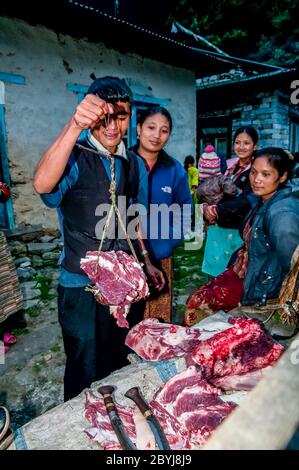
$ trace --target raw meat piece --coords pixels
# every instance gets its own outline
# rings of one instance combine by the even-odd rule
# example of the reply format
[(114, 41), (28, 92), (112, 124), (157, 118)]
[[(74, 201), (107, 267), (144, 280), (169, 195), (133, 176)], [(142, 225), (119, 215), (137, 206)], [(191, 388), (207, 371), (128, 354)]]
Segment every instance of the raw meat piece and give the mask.
[[(92, 426), (85, 431), (90, 438), (97, 441), (104, 450), (117, 450), (121, 448), (114, 431), (105, 407), (104, 400), (91, 391), (84, 392), (86, 398), (84, 415), (86, 419), (88, 419)], [(136, 443), (136, 435), (132, 409), (127, 407), (124, 407), (116, 403), (116, 407), (119, 415), (126, 429), (127, 433), (133, 442)]]
[(218, 378), (219, 379), (213, 379), (213, 384), (217, 387), (221, 388), (222, 390), (229, 391), (244, 390), (248, 391), (255, 387), (260, 380), (263, 379), (267, 372), (272, 369), (272, 366), (267, 366), (265, 368), (253, 371), (240, 375), (230, 375)]
[(193, 361), (204, 368), (206, 378), (212, 383), (219, 383), (218, 379), (223, 377), (230, 376), (243, 375), (249, 372), (264, 368), (275, 363), (281, 355), (284, 349), (281, 345), (275, 342), (263, 329), (260, 322), (254, 319), (248, 319), (240, 318), (236, 320), (231, 328), (223, 332), (217, 334), (208, 340), (202, 341), (196, 346), (192, 352)]
[(90, 251), (86, 253), (86, 257), (81, 259), (80, 265), (81, 269), (85, 272), (94, 284), (91, 290), (99, 303), (110, 306), (110, 313), (116, 318), (118, 326), (123, 327), (129, 327), (126, 317), (130, 308), (130, 304), (144, 298), (149, 294), (149, 290), (146, 278), (141, 266), (132, 256), (122, 251), (99, 252), (95, 251)]
[(151, 407), (161, 423), (165, 423), (163, 426), (168, 439), (172, 444), (172, 449), (189, 449), (200, 447), (210, 436), (213, 431), (226, 417), (234, 409), (235, 404), (222, 401), (219, 396), (220, 390), (211, 385), (203, 378), (202, 373), (193, 366), (175, 376), (159, 389), (151, 402)]
[[(211, 385), (203, 378), (202, 373), (193, 366), (172, 378), (158, 390), (150, 404), (151, 409), (163, 428), (169, 442), (171, 449), (197, 449), (204, 443), (214, 430), (236, 406), (229, 402), (223, 402), (219, 396), (220, 390)], [(112, 450), (121, 449), (113, 430), (106, 411), (103, 399), (98, 398), (93, 392), (87, 391), (84, 416), (90, 421), (92, 426), (85, 431), (90, 438), (97, 441), (106, 450)], [(116, 403), (116, 407), (128, 434), (135, 444), (137, 440), (134, 419), (134, 408), (124, 407)], [(144, 442), (148, 449), (150, 445), (150, 439), (146, 438)]]
[(198, 343), (198, 339), (200, 335), (200, 331), (194, 328), (193, 329), (172, 324), (160, 323), (158, 319), (150, 318), (139, 323), (130, 330), (126, 338), (126, 345), (135, 351), (139, 356), (148, 361), (158, 361), (170, 359), (170, 358), (182, 356), (191, 351)]

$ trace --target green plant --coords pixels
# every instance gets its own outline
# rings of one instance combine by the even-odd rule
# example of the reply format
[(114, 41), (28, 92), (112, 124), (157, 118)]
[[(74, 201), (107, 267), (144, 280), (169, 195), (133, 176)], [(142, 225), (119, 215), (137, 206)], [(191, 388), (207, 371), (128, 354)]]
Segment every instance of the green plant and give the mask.
[(62, 349), (61, 348), (59, 344), (57, 344), (55, 345), (49, 349), (53, 352), (58, 352)]
[(52, 279), (42, 275), (37, 275), (32, 278), (36, 281), (36, 288), (40, 290), (40, 299), (43, 301), (48, 301), (53, 299), (55, 295), (51, 295), (49, 291), (50, 291), (51, 286), (52, 282)]
[(12, 331), (13, 334), (17, 336), (21, 335), (22, 334), (26, 334), (30, 332), (29, 328), (14, 328)]
[(28, 316), (33, 318), (39, 316), (40, 312), (40, 308), (36, 305), (31, 307), (26, 310), (26, 313)]

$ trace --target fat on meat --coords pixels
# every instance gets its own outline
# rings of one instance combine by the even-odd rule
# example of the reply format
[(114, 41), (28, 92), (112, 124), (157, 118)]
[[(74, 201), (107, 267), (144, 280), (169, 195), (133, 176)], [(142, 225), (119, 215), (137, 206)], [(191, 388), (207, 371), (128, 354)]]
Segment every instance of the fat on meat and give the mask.
[(148, 296), (149, 290), (145, 274), (140, 264), (136, 261), (134, 257), (122, 251), (112, 251), (108, 252), (88, 251), (85, 256), (80, 262), (80, 267), (94, 284), (91, 289), (97, 301), (102, 304), (110, 306), (110, 312), (117, 321), (118, 326), (130, 328), (126, 317), (129, 311), (131, 303), (136, 302)]
[[(223, 401), (219, 396), (220, 390), (210, 384), (203, 378), (202, 373), (193, 366), (178, 374), (172, 378), (161, 387), (157, 391), (150, 403), (151, 410), (160, 423), (166, 435), (171, 449), (193, 449), (200, 448), (210, 436), (214, 430), (229, 414), (236, 406), (232, 403)], [(120, 447), (106, 411), (103, 399), (91, 391), (85, 392), (86, 398), (84, 415), (92, 425), (85, 431), (89, 438), (98, 442), (104, 450), (116, 450)], [(134, 443), (141, 442), (136, 435), (136, 430), (134, 418), (134, 408), (122, 406), (116, 403), (117, 410), (128, 434)], [(144, 444), (147, 449), (150, 441), (143, 439)]]
[(185, 327), (159, 322), (159, 320), (154, 318), (150, 318), (140, 322), (130, 330), (126, 338), (126, 345), (130, 348), (146, 361), (159, 361), (182, 356), (191, 351), (198, 343), (201, 332), (197, 329), (192, 329)]
[[(221, 380), (222, 378), (231, 377), (231, 386), (236, 387), (236, 382), (238, 379), (240, 386), (234, 389), (240, 389), (242, 381), (250, 383), (250, 376), (246, 378), (244, 375), (273, 365), (279, 358), (284, 350), (283, 346), (273, 340), (268, 333), (264, 330), (260, 321), (253, 319), (238, 318), (237, 320), (230, 319), (233, 324), (231, 328), (219, 333), (208, 339), (200, 342), (192, 351), (192, 360), (197, 364), (204, 368), (206, 378), (212, 383), (214, 383), (226, 390), (230, 389), (229, 380)], [(257, 373), (255, 379), (255, 384), (259, 378)]]
[(164, 423), (164, 429), (169, 442), (172, 442), (172, 449), (191, 449), (201, 447), (220, 423), (229, 415), (236, 405), (230, 402), (224, 402), (219, 396), (221, 391), (206, 381), (203, 376), (201, 371), (192, 366), (172, 378), (157, 391), (151, 402), (151, 406), (154, 412), (159, 418), (160, 422)]

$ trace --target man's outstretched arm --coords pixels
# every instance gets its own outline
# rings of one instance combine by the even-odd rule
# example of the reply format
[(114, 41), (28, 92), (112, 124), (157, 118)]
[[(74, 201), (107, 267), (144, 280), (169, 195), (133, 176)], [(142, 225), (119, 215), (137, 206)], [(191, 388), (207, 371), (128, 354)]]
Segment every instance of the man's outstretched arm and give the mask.
[(107, 103), (96, 95), (88, 94), (77, 107), (75, 112), (52, 145), (48, 149), (42, 157), (36, 168), (33, 183), (34, 188), (38, 194), (51, 192), (58, 182), (63, 174), (73, 148), (82, 130), (95, 127), (98, 121), (104, 118), (105, 114), (113, 111), (113, 106)]

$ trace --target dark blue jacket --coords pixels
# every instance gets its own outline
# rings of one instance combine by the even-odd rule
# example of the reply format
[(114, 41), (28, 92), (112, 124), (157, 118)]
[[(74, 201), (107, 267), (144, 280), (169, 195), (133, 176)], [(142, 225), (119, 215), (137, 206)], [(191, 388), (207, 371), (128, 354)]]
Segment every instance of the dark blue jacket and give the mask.
[(284, 187), (278, 191), (268, 200), (258, 208), (254, 216), (251, 234), (249, 244), (249, 260), (247, 273), (244, 282), (244, 291), (242, 300), (242, 304), (264, 303), (269, 299), (277, 297), (283, 280), (290, 269), (291, 259), (294, 252), (299, 242), (299, 199), (291, 195), (292, 190), (288, 187)]
[[(172, 255), (175, 248), (183, 239), (186, 232), (190, 229), (192, 209), (192, 200), (188, 182), (187, 174), (181, 163), (162, 150), (159, 155), (158, 160), (148, 175), (148, 184), (149, 192), (148, 196), (149, 208), (149, 213), (147, 219), (147, 236), (144, 243), (154, 259), (159, 260), (166, 258)], [(137, 152), (137, 146), (130, 149), (140, 156)], [(174, 209), (169, 211), (170, 205), (174, 205), (172, 209)], [(160, 205), (161, 213), (157, 210)]]

